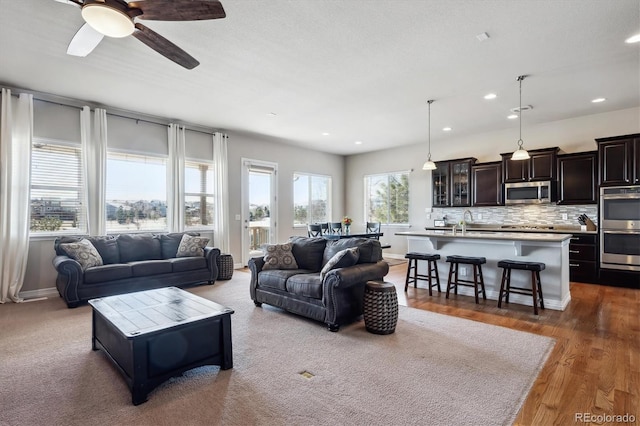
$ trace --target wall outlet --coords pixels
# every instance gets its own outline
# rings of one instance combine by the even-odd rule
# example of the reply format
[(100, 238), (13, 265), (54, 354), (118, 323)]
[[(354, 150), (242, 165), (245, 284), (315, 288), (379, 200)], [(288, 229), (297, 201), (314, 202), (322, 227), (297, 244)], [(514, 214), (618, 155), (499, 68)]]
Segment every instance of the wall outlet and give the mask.
[(568, 214), (564, 213), (562, 215), (562, 220), (567, 220), (568, 218)]
[(242, 220), (241, 219), (241, 215), (240, 214), (236, 214), (235, 216), (235, 220), (238, 221)]
[(477, 218), (478, 220), (482, 220), (483, 217), (482, 214), (477, 214)]
[(468, 274), (468, 268), (463, 266), (459, 266), (458, 273), (459, 275), (463, 276), (467, 276)]

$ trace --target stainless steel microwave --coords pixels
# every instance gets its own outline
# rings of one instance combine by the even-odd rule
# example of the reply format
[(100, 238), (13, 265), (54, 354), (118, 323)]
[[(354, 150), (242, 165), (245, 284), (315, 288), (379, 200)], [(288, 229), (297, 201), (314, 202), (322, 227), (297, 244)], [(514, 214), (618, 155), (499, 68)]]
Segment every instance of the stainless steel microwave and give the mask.
[(526, 182), (506, 183), (504, 184), (505, 190), (505, 204), (537, 204), (550, 203), (553, 201), (554, 187), (551, 181), (537, 181), (535, 182)]

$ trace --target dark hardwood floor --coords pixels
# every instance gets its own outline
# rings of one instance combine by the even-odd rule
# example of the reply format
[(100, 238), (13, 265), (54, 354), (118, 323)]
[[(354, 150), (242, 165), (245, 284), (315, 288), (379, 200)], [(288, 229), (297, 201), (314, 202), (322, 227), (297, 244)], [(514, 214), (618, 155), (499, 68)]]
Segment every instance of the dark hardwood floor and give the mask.
[[(557, 343), (531, 390), (514, 424), (521, 425), (551, 425), (590, 424), (576, 420), (576, 413), (587, 413), (592, 416), (629, 414), (635, 416), (635, 421), (627, 424), (640, 424), (640, 290), (572, 282), (570, 288), (572, 300), (565, 311), (542, 310), (539, 316), (534, 315), (532, 307), (512, 303), (506, 308), (498, 309), (496, 300), (481, 301), (477, 306), (472, 296), (452, 296), (449, 300), (445, 299), (446, 277), (441, 277), (442, 293), (430, 297), (426, 285), (422, 288), (404, 290), (406, 263), (391, 267), (384, 280), (395, 283), (400, 304), (412, 307), (552, 337), (556, 339)], [(625, 424), (612, 421), (597, 424)]]

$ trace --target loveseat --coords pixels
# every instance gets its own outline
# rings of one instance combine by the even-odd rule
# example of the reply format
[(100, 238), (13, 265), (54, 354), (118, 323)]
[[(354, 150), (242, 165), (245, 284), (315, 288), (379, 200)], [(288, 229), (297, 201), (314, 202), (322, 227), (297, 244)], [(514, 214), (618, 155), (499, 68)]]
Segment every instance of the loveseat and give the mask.
[(89, 299), (168, 286), (185, 286), (202, 283), (213, 284), (218, 275), (217, 258), (220, 254), (220, 249), (205, 246), (209, 240), (201, 237), (196, 233), (180, 233), (158, 234), (143, 233), (100, 236), (68, 236), (58, 237), (53, 244), (57, 256), (52, 260), (57, 273), (56, 288), (70, 309)]
[(337, 240), (327, 240), (323, 238), (293, 237), (285, 244), (267, 246), (265, 256), (251, 258), (248, 263), (251, 272), (250, 295), (257, 307), (264, 303), (325, 323), (330, 331), (338, 331), (341, 325), (354, 320), (363, 315), (363, 302), (365, 285), (368, 280), (382, 280), (389, 270), (388, 264), (382, 258), (382, 249), (378, 240), (365, 238), (349, 238)]

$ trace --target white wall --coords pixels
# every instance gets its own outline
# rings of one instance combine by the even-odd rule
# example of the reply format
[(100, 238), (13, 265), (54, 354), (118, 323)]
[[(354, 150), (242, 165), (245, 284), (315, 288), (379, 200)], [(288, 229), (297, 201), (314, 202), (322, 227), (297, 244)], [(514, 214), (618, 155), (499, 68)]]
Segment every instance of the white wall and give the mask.
[[(432, 208), (431, 172), (421, 170), (427, 156), (428, 150), (425, 133), (425, 143), (421, 144), (395, 147), (385, 150), (346, 157), (346, 211), (354, 218), (354, 227), (364, 222), (364, 198), (363, 177), (369, 174), (414, 169), (409, 178), (410, 192), (410, 228), (383, 228), (385, 243), (391, 244), (391, 249), (385, 250), (385, 254), (403, 255), (407, 251), (406, 237), (397, 237), (393, 235), (396, 231), (409, 230), (422, 230), (424, 226), (432, 225), (425, 210)], [(522, 129), (525, 149), (538, 149), (558, 146), (562, 153), (568, 153), (598, 150), (594, 138), (640, 133), (640, 107), (540, 124)], [(517, 129), (479, 134), (457, 139), (454, 134), (434, 139), (432, 134), (431, 151), (433, 161), (441, 161), (474, 156), (480, 162), (501, 161), (500, 153), (513, 152), (517, 146)]]

